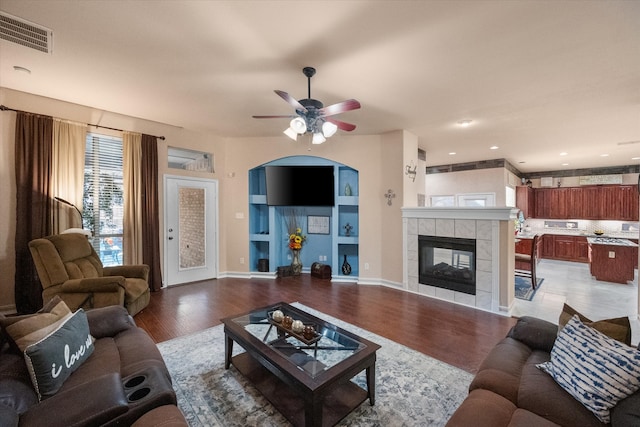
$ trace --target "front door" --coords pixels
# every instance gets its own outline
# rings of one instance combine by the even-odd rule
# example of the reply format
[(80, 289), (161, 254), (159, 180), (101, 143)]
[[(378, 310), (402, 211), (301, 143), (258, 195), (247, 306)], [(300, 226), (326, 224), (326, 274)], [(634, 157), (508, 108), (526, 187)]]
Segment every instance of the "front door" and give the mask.
[(202, 280), (216, 278), (218, 273), (218, 200), (217, 195), (218, 183), (214, 180), (165, 176), (165, 276), (168, 286)]

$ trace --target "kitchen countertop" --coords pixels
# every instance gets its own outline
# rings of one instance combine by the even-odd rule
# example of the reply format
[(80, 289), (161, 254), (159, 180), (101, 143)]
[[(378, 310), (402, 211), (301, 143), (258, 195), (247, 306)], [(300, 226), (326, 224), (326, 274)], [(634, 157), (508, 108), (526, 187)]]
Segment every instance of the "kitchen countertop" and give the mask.
[(624, 246), (637, 247), (639, 245), (627, 239), (614, 238), (604, 237), (587, 237), (588, 244), (598, 245), (619, 246)]
[(580, 230), (568, 229), (547, 229), (541, 230), (531, 229), (533, 231), (518, 233), (515, 238), (524, 239), (532, 239), (536, 234), (540, 235), (547, 234), (559, 235), (578, 236), (589, 238), (594, 238), (601, 237), (623, 239), (633, 239), (638, 240), (640, 236), (636, 233), (630, 232), (609, 233), (599, 236), (592, 234), (588, 234)]

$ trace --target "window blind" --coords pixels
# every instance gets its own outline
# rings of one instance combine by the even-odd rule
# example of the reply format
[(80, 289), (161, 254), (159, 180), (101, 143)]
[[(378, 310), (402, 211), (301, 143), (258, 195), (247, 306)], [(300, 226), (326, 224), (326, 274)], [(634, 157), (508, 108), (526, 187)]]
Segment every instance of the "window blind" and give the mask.
[(83, 208), (83, 223), (85, 228), (91, 230), (93, 235), (92, 244), (99, 255), (104, 265), (114, 265), (122, 263), (123, 210), (123, 144), (121, 138), (89, 133), (86, 139)]

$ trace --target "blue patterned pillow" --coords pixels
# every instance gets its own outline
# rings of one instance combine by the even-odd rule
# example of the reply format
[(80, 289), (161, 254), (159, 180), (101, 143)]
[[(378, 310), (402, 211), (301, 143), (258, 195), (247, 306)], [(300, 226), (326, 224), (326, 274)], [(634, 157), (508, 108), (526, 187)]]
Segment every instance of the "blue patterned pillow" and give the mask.
[(552, 376), (559, 385), (587, 408), (603, 423), (610, 423), (610, 410), (621, 400), (640, 389), (640, 351), (617, 341), (583, 324), (575, 314), (559, 334), (551, 352), (551, 360), (536, 366)]

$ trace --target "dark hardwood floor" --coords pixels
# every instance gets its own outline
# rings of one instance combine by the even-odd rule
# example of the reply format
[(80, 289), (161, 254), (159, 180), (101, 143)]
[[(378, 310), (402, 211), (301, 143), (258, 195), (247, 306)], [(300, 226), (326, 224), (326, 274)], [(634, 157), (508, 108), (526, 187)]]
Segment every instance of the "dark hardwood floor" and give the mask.
[(511, 326), (515, 323), (514, 319), (386, 287), (338, 283), (314, 278), (307, 274), (299, 276), (274, 279), (248, 279), (226, 278), (175, 286), (152, 293), (149, 306), (135, 316), (136, 323), (150, 334), (157, 343), (199, 331), (220, 324), (221, 318), (245, 312), (254, 308), (282, 301), (290, 303), (298, 302), (387, 338), (474, 374), (481, 361), (495, 344), (504, 337)]

